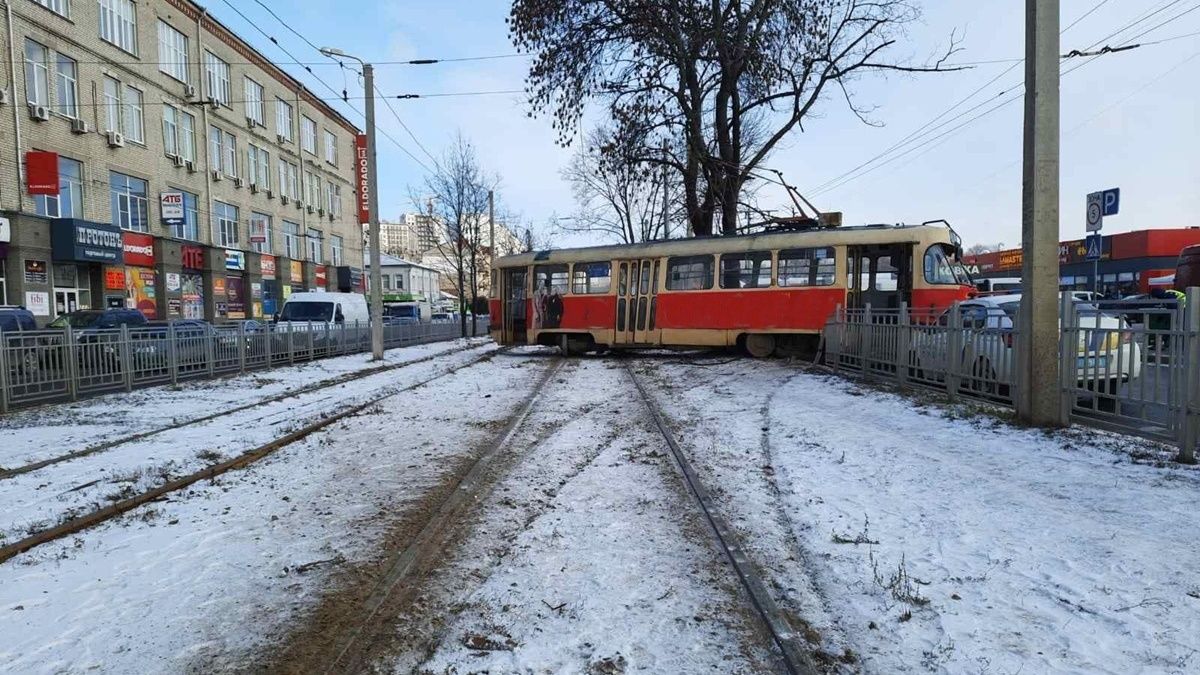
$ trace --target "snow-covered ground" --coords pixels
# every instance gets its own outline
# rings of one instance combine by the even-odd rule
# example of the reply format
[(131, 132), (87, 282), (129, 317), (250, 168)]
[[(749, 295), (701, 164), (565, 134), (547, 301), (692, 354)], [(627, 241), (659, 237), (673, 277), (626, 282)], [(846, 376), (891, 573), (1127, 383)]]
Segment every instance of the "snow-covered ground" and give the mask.
[[(136, 673), (229, 671), (245, 664), (265, 644), (286, 635), (340, 571), (379, 555), (378, 537), (461, 471), (498, 423), (506, 419), (547, 361), (507, 355), (484, 362), (396, 396), (286, 448), (260, 462), (63, 541), (46, 544), (0, 565), (0, 671), (16, 673)], [(407, 369), (390, 373), (399, 379)]]
[(1161, 463), (1167, 452), (1148, 443), (1080, 429), (1049, 433), (1022, 429), (969, 409), (929, 405), (777, 362), (687, 363), (647, 359), (637, 365), (657, 383), (657, 397), (681, 426), (684, 444), (711, 484), (718, 485), (724, 509), (776, 586), (780, 599), (820, 631), (829, 660), (850, 650), (856, 663), (841, 667), (865, 672), (1112, 673), (1200, 671), (1195, 635), (1200, 634), (1200, 527), (1194, 513), (1200, 471)]

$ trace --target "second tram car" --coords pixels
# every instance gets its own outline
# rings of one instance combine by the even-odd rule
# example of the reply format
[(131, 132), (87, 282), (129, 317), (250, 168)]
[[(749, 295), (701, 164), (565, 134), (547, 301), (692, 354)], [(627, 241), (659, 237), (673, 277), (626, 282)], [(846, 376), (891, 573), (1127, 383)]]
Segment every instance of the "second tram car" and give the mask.
[(754, 356), (765, 357), (780, 349), (813, 347), (826, 321), (838, 306), (894, 309), (906, 302), (913, 312), (934, 315), (975, 291), (958, 260), (961, 256), (961, 240), (945, 220), (916, 225), (863, 226), (660, 241), (636, 244), (539, 251), (498, 258), (492, 273), (491, 335), (498, 344), (536, 344), (559, 346), (568, 354), (600, 349), (663, 347), (741, 346)]

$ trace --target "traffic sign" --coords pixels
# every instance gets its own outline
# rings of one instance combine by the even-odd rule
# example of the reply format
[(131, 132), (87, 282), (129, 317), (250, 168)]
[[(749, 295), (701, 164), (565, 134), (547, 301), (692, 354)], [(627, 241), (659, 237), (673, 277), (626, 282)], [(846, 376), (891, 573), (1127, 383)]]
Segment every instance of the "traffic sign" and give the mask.
[(1098, 234), (1087, 236), (1086, 243), (1086, 259), (1090, 261), (1097, 261), (1102, 258), (1103, 242), (1103, 236)]
[(1103, 191), (1103, 216), (1113, 216), (1118, 214), (1120, 201), (1120, 188), (1114, 188)]
[(1095, 192), (1087, 195), (1086, 222), (1086, 231), (1091, 232), (1097, 232), (1102, 229), (1104, 212), (1104, 192)]

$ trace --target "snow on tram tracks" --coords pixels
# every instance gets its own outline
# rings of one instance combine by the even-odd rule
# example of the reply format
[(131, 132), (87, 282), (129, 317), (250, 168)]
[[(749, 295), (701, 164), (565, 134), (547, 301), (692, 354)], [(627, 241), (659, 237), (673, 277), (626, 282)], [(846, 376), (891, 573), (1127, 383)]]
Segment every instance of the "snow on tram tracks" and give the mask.
[(496, 347), (488, 345), (431, 354), (412, 360), (359, 371), (174, 425), (138, 433), (124, 440), (110, 441), (42, 460), (0, 474), (5, 489), (0, 494), (0, 562), (39, 545), (105, 521), (195, 483), (244, 466), (378, 402), (494, 356)]

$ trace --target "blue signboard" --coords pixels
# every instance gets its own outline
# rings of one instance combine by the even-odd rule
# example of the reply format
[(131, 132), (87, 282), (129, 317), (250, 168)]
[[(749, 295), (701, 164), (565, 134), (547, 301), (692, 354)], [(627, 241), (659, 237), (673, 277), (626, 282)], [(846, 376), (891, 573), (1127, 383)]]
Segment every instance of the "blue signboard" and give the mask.
[(51, 246), (54, 260), (68, 262), (86, 262), (121, 263), (123, 251), (122, 229), (107, 223), (101, 223), (69, 218), (52, 219), (51, 230)]
[(1099, 234), (1095, 234), (1087, 236), (1086, 243), (1086, 260), (1091, 261), (1097, 261), (1102, 258), (1103, 248), (1103, 237)]
[(1118, 214), (1120, 201), (1120, 188), (1114, 188), (1103, 191), (1102, 203), (1103, 209), (1103, 216), (1113, 216)]

